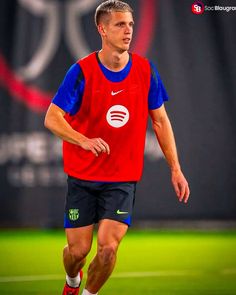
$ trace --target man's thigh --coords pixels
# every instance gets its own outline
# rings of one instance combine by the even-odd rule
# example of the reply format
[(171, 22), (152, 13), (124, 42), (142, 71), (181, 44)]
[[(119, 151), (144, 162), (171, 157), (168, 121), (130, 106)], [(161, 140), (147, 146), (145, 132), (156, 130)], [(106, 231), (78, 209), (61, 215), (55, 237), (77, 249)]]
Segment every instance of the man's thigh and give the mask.
[(104, 184), (104, 187), (97, 200), (98, 207), (97, 208), (97, 212), (98, 220), (100, 221), (104, 219), (108, 219), (120, 222), (130, 226), (135, 199), (136, 183), (134, 182), (118, 182), (116, 183), (110, 183)]
[(68, 185), (68, 190), (66, 198), (65, 206), (64, 219), (64, 228), (78, 228), (94, 224), (96, 220), (96, 191), (94, 183), (82, 180), (69, 176), (67, 181)]
[(86, 226), (78, 228), (67, 228), (65, 229), (68, 245), (70, 250), (78, 251), (77, 250), (78, 248), (80, 251), (88, 253), (90, 251), (92, 243), (93, 237), (93, 230), (94, 226), (92, 225), (88, 225), (90, 226)]
[(98, 246), (103, 247), (103, 246), (114, 245), (115, 248), (117, 248), (122, 239), (125, 235), (127, 231), (128, 227), (128, 225), (124, 223), (117, 221), (108, 219), (104, 219), (99, 222), (97, 238)]

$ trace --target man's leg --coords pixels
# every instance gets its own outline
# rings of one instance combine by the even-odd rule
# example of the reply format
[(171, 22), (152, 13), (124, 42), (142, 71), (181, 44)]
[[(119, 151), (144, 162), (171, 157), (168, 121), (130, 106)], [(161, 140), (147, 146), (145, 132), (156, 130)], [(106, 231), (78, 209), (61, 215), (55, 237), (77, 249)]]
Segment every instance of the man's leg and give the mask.
[(93, 235), (93, 225), (88, 225), (90, 226), (86, 226), (78, 228), (68, 228), (66, 229), (66, 233), (68, 244), (64, 249), (63, 254), (63, 260), (65, 269), (68, 276), (72, 278), (76, 277), (84, 265), (85, 263), (86, 257), (89, 252), (91, 248)]
[(93, 260), (89, 266), (87, 280), (85, 288), (87, 290), (92, 294), (96, 294), (107, 280), (111, 274), (114, 268), (116, 260), (116, 255), (118, 248), (119, 244), (126, 233), (128, 226), (125, 224), (114, 220), (104, 219), (99, 222), (98, 232), (97, 239), (97, 253)]
[(89, 252), (91, 248), (93, 232), (93, 225), (88, 225), (90, 226), (86, 226), (79, 228), (66, 228), (66, 232), (68, 244), (64, 249), (63, 254), (63, 260), (65, 269), (67, 274), (66, 277), (66, 283), (63, 290), (63, 295), (78, 295), (82, 277), (82, 267), (84, 266), (86, 257)]

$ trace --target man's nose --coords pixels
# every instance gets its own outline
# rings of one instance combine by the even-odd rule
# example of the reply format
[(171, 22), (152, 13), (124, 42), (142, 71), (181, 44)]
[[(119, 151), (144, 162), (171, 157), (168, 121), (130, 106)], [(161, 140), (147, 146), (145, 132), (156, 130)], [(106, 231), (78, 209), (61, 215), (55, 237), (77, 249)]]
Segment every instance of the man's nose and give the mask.
[(125, 28), (125, 34), (131, 34), (132, 32), (132, 27), (129, 25), (128, 24)]

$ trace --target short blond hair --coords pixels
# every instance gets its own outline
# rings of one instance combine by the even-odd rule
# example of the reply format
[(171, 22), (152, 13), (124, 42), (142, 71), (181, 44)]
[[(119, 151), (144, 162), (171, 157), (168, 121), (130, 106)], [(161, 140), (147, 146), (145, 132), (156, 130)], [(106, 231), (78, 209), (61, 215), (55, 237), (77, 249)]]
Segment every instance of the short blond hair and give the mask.
[(100, 4), (97, 8), (95, 14), (95, 23), (97, 27), (100, 23), (102, 19), (107, 16), (112, 12), (128, 12), (133, 13), (133, 9), (130, 6), (130, 5), (125, 2), (117, 0), (109, 0)]

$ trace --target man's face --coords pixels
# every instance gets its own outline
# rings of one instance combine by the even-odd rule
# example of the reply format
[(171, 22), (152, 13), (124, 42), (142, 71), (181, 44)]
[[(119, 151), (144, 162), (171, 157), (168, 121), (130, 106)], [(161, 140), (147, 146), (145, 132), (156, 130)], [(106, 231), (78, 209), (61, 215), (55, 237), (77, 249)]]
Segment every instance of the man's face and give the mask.
[(111, 14), (107, 22), (103, 25), (104, 27), (104, 36), (103, 34), (105, 44), (113, 49), (117, 50), (122, 53), (123, 52), (128, 50), (129, 49), (132, 38), (133, 31), (133, 27), (134, 23), (132, 14), (129, 12), (111, 12)]

